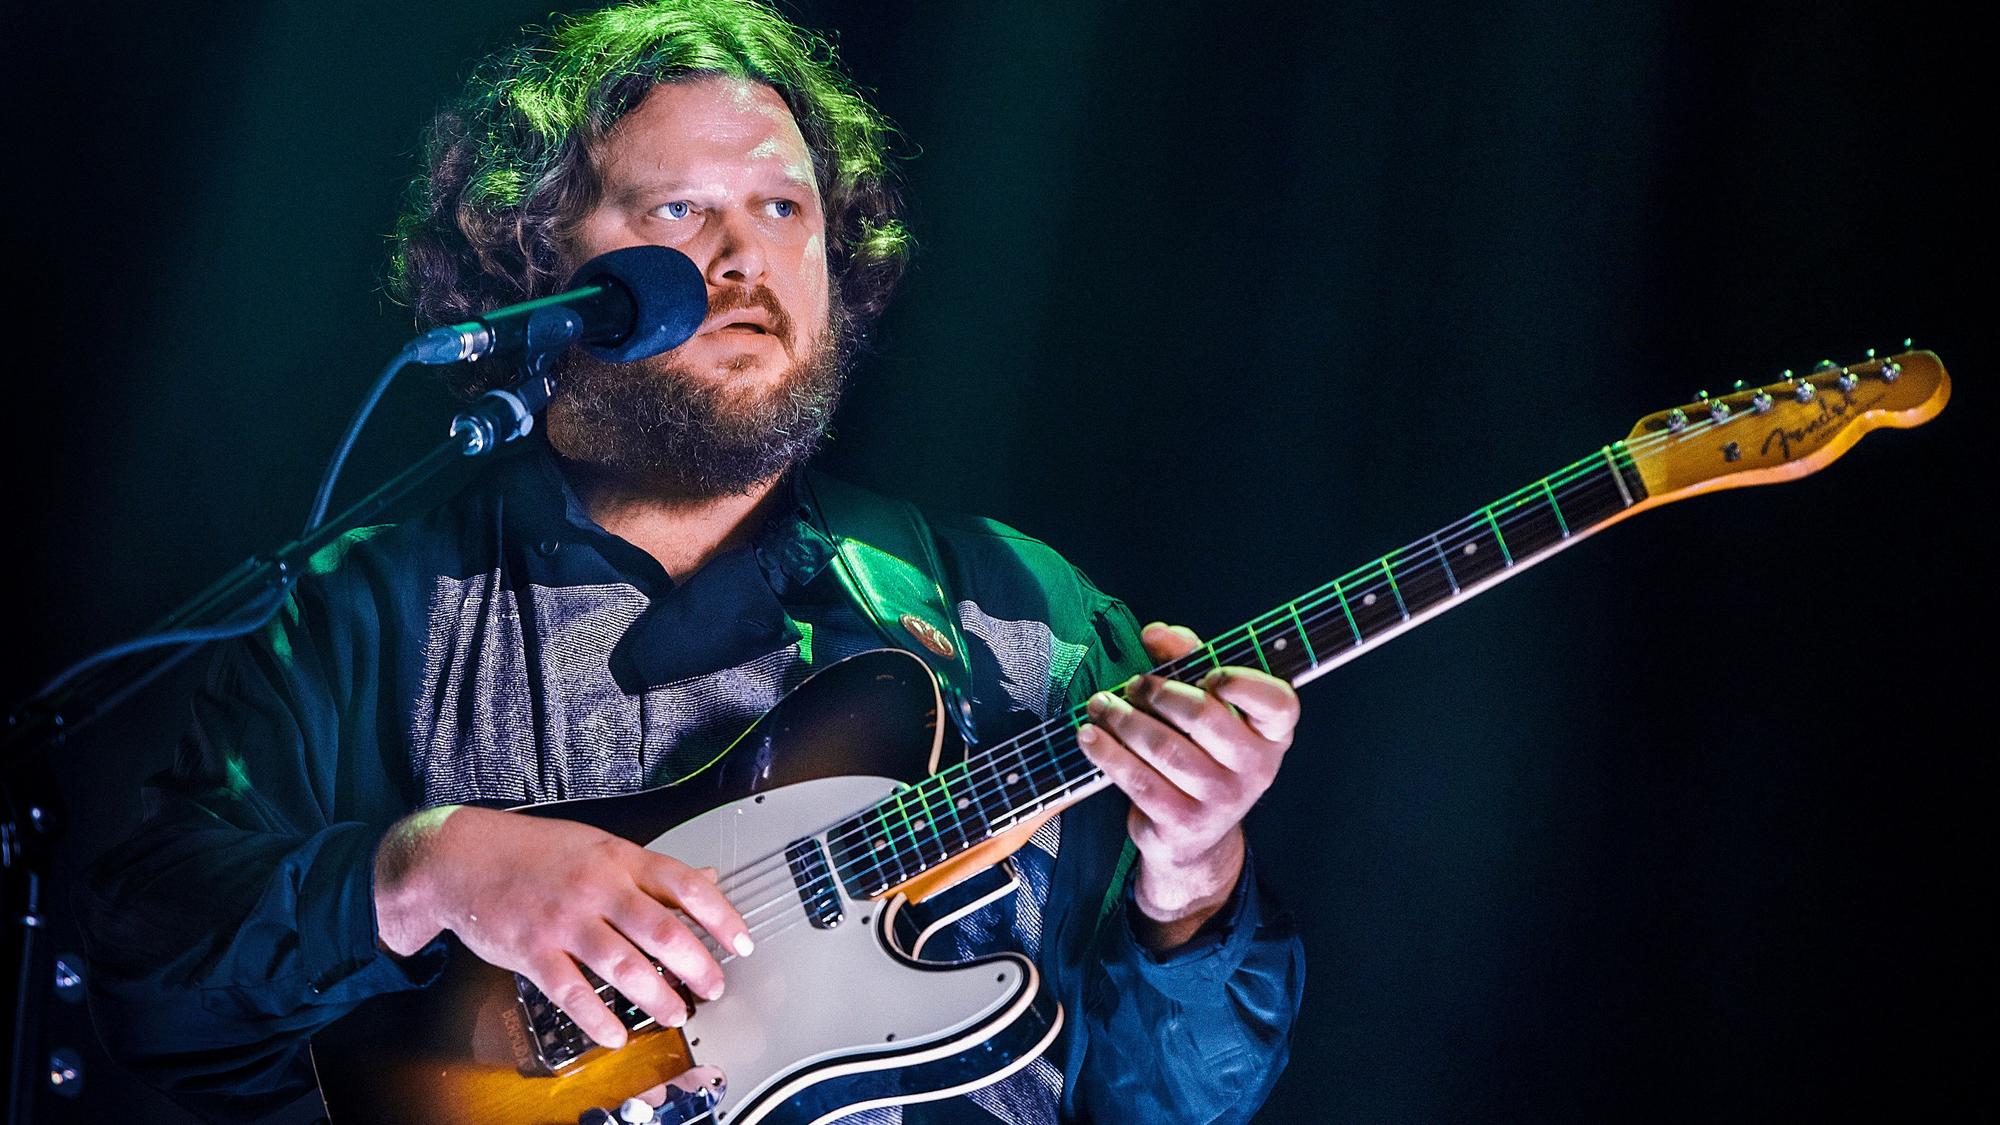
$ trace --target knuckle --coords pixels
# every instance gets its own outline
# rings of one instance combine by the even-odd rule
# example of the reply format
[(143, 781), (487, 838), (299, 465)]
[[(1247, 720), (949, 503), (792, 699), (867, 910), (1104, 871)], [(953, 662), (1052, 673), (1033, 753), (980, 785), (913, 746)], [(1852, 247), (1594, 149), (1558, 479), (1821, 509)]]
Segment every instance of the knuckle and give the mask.
[(649, 941), (656, 948), (669, 953), (679, 947), (680, 943), (690, 936), (686, 926), (677, 918), (669, 913), (652, 926), (648, 932)]
[(586, 1005), (598, 1004), (595, 992), (581, 978), (561, 984), (547, 994), (551, 1000), (566, 1012), (574, 1016), (586, 1010)]

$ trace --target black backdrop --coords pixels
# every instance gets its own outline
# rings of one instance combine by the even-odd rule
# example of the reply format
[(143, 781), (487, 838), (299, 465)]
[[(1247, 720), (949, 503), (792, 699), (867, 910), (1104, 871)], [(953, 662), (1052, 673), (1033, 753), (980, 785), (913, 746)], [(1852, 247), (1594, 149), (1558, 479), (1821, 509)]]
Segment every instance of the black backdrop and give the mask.
[[(1628, 2), (1519, 5), (982, 5), (890, 1), (800, 4), (905, 132), (920, 259), (845, 407), (826, 461), (853, 479), (1004, 519), (1054, 543), (1142, 614), (1218, 631), (1623, 435), (1636, 417), (1725, 384), (1917, 337), (1959, 375), (1953, 406), (1928, 429), (1875, 436), (1816, 478), (1679, 505), (1615, 530), (1307, 689), (1305, 724), (1280, 782), (1251, 819), (1254, 843), (1305, 927), (1311, 973), (1291, 1066), (1261, 1120), (1753, 1118), (1993, 1110), (1990, 930), (1979, 919), (1994, 890), (1992, 739), (1969, 657), (1992, 617), (1975, 565), (1987, 545), (1990, 308), (1968, 290), (1993, 245), (1973, 167), (1994, 126), (1970, 79), (1971, 33), (1905, 4), (1738, 4), (1696, 12)], [(321, 461), (368, 377), (411, 327), (379, 291), (386, 235), (425, 114), (542, 2), (16, 6), (9, 16), (16, 275), (36, 294), (14, 308), (27, 351), (8, 383), (8, 695), (154, 618), (221, 569), (295, 528)], [(165, 760), (183, 705), (169, 684), (64, 751), (72, 871), (134, 822), (137, 779)], [(179, 1120), (96, 1051), (79, 1008), (55, 1004), (44, 1039), (85, 1053), (85, 1099), (42, 1108), (47, 1119)], [(380, 480), (439, 431), (447, 400), (419, 374), (392, 393), (348, 480)], [(65, 950), (77, 940), (59, 893), (52, 937)]]

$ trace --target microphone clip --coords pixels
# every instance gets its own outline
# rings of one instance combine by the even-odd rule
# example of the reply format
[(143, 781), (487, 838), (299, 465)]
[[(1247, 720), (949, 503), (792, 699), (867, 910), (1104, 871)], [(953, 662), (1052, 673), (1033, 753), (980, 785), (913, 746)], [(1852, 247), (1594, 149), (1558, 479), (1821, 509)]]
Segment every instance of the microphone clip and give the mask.
[(506, 443), (530, 434), (534, 428), (535, 417), (552, 398), (556, 386), (550, 372), (556, 358), (582, 336), (583, 323), (567, 306), (551, 305), (535, 310), (526, 322), (523, 355), (525, 377), (511, 385), (490, 390), (470, 407), (453, 418), (449, 433), (461, 441), (464, 457), (481, 456)]

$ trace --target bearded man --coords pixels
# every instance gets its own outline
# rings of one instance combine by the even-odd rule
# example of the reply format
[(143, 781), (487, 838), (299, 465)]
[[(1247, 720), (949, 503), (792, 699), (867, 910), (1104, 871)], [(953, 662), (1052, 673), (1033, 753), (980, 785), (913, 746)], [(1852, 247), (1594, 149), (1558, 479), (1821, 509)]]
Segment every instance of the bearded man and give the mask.
[(399, 239), (398, 280), (425, 322), (448, 322), (557, 289), (578, 263), (615, 248), (654, 243), (684, 252), (705, 275), (710, 313), (695, 336), (662, 357), (621, 366), (571, 356), (539, 442), (498, 464), (443, 508), (400, 525), (354, 533), (322, 554), (268, 630), (219, 653), (175, 767), (156, 781), (146, 826), (99, 865), (89, 905), (97, 1019), (114, 1051), (205, 1114), (248, 1119), (310, 1089), (307, 1040), (373, 996), (421, 987), (466, 952), (530, 980), (599, 1045), (622, 1047), (628, 1030), (593, 991), (587, 968), (660, 1023), (679, 1027), (690, 1014), (674, 983), (712, 1000), (760, 934), (706, 871), (574, 821), (501, 811), (511, 805), (621, 794), (701, 777), (750, 721), (827, 663), (897, 640), (841, 572), (843, 535), (821, 497), (835, 489), (849, 518), (914, 521), (925, 558), (907, 560), (950, 595), (945, 622), (911, 626), (899, 644), (964, 655), (966, 731), (1004, 732), (1088, 706), (1078, 743), (1115, 787), (1050, 819), (1011, 861), (1019, 889), (951, 922), (926, 950), (960, 959), (1010, 948), (1030, 955), (1069, 1016), (1049, 1050), (1003, 1080), (960, 1097), (865, 1111), (870, 1121), (1243, 1120), (1263, 1102), (1285, 1062), (1304, 974), (1301, 945), (1255, 882), (1240, 820), (1273, 779), (1299, 713), (1290, 686), (1257, 670), (1224, 667), (1196, 686), (1136, 674), (1197, 647), (1188, 630), (1138, 622), (1047, 547), (987, 519), (927, 516), (805, 469), (838, 401), (844, 368), (899, 277), (910, 246), (883, 149), (887, 126), (833, 68), (826, 48), (748, 0), (679, 0), (604, 10), (563, 22), (479, 70), (461, 104), (441, 115)]

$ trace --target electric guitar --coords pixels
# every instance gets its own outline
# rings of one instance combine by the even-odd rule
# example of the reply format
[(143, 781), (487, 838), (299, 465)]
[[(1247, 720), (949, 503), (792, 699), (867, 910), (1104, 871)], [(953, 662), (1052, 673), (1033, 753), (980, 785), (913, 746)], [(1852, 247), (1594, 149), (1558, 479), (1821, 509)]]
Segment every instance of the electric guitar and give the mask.
[[(437, 985), (372, 1000), (314, 1040), (313, 1057), (333, 1125), (419, 1121), (432, 1125), (575, 1125), (580, 1122), (709, 1120), (718, 1125), (813, 1125), (866, 1107), (943, 1098), (1001, 1080), (1047, 1049), (1065, 1019), (1028, 957), (1011, 953), (957, 964), (920, 959), (924, 940), (947, 922), (1013, 889), (1009, 884), (923, 920), (924, 905), (1001, 863), (1051, 817), (1110, 784), (1075, 744), (1081, 711), (969, 750), (955, 734), (929, 669), (913, 655), (885, 648), (822, 669), (779, 703), (703, 773), (674, 785), (621, 797), (536, 805), (515, 811), (579, 820), (720, 874), (719, 886), (750, 924), (760, 955), (742, 960), (700, 932), (729, 975), (724, 997), (696, 1003), (684, 1029), (662, 1028), (608, 987), (599, 992), (635, 1033), (620, 1051), (599, 1049), (527, 981), (458, 950)], [(1221, 665), (1254, 666), (1301, 685), (1620, 520), (1706, 491), (1795, 480), (1830, 464), (1873, 428), (1923, 425), (1948, 401), (1949, 377), (1934, 353), (1909, 351), (1844, 367), (1825, 362), (1809, 373), (1645, 416), (1624, 439), (1211, 640), (1156, 672), (1188, 682)]]

